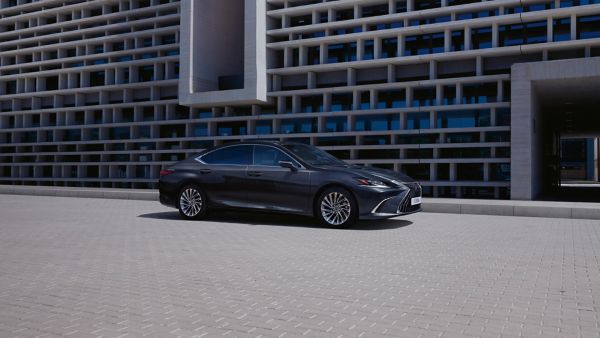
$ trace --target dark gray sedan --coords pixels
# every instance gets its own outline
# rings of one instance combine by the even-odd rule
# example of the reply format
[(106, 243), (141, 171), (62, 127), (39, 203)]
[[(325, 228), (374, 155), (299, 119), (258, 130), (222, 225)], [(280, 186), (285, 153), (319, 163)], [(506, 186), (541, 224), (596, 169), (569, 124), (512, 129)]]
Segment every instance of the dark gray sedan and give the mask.
[(160, 173), (159, 187), (161, 203), (178, 209), (184, 219), (201, 219), (209, 208), (236, 208), (314, 216), (327, 226), (346, 227), (355, 223), (357, 219), (377, 219), (394, 217), (421, 211), (422, 187), (408, 176), (389, 170), (348, 164), (315, 147), (299, 143), (257, 141), (229, 144), (206, 150), (198, 155), (175, 164)]

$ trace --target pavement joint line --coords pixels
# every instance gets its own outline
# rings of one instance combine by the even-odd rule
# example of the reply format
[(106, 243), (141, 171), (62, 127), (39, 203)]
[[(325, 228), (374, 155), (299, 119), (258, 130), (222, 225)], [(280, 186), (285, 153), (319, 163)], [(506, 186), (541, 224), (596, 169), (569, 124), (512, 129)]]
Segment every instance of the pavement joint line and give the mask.
[[(537, 201), (464, 199), (435, 198), (423, 198), (423, 208), (424, 212), (439, 213), (485, 215), (504, 216), (532, 217), (600, 220), (600, 203), (564, 202)], [(0, 185), (0, 194), (9, 195), (30, 195), (64, 197), (113, 199), (158, 201), (159, 194), (157, 190), (105, 188), (52, 187), (42, 186), (24, 186)]]

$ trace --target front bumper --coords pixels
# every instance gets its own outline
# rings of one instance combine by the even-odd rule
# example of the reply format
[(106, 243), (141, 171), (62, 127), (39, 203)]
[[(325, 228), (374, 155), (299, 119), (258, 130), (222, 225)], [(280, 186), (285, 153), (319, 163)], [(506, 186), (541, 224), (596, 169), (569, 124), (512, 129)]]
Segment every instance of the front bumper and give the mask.
[[(422, 211), (421, 204), (412, 205), (411, 202), (414, 197), (422, 197), (422, 187), (417, 183), (403, 183), (409, 189), (403, 190), (399, 190), (388, 192), (381, 191), (376, 195), (370, 197), (368, 202), (360, 203), (360, 207), (361, 213), (359, 217), (361, 219), (383, 219), (406, 215)], [(371, 201), (377, 201), (374, 203)]]

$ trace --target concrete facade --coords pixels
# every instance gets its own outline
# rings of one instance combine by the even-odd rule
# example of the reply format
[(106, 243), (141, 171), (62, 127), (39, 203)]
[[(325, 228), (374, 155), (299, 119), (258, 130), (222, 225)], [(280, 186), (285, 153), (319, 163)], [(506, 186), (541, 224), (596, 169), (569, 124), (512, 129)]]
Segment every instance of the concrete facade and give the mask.
[[(510, 192), (529, 176), (520, 159), (536, 150), (515, 147), (532, 139), (527, 134), (513, 133), (510, 119), (516, 103), (526, 100), (527, 88), (515, 92), (510, 70), (513, 64), (569, 59), (577, 61), (600, 56), (600, 1), (462, 1), (366, 0), (309, 1), (283, 0), (222, 2), (146, 0), (2, 2), (0, 30), (5, 42), (0, 43), (0, 182), (15, 184), (152, 188), (160, 169), (212, 145), (255, 138), (298, 141), (316, 145), (349, 162), (384, 167), (404, 172), (421, 181), (428, 197), (535, 198), (535, 193)], [(219, 79), (238, 74), (243, 69), (243, 89)], [(175, 34), (175, 42), (163, 44), (162, 34)], [(201, 34), (222, 34), (224, 38), (206, 41)], [(125, 40), (124, 50), (113, 50), (113, 43)], [(243, 16), (243, 24), (227, 18)], [(526, 122), (516, 128), (534, 128)], [(83, 35), (85, 43), (73, 40)]]

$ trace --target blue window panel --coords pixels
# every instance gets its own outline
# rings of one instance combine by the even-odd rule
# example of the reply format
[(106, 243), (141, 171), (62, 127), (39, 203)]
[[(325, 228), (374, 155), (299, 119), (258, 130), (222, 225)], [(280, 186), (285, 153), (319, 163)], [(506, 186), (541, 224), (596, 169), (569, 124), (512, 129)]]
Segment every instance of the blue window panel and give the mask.
[(437, 126), (440, 128), (461, 128), (484, 127), (490, 126), (490, 110), (470, 110), (468, 111), (460, 111), (440, 112), (438, 113)]
[(555, 19), (553, 22), (554, 27), (553, 32), (553, 41), (556, 42), (564, 41), (568, 41), (571, 39), (570, 28), (570, 18), (565, 18), (561, 19)]
[(457, 16), (457, 20), (466, 20), (474, 18), (474, 17), (473, 13), (458, 13)]
[(195, 137), (199, 137), (208, 136), (208, 127), (205, 125), (199, 125), (194, 127), (194, 135)]
[(577, 19), (577, 31), (578, 39), (583, 39), (600, 38), (600, 15), (591, 16), (581, 17)]
[(429, 129), (430, 127), (430, 120), (428, 111), (423, 113), (411, 113), (407, 114), (407, 120), (406, 129), (412, 130), (417, 129)]
[(348, 131), (347, 117), (330, 117), (326, 119), (326, 132), (343, 132)]
[(261, 122), (257, 122), (256, 129), (256, 133), (257, 135), (261, 135), (272, 134), (272, 123), (269, 121), (262, 122), (261, 120)]

